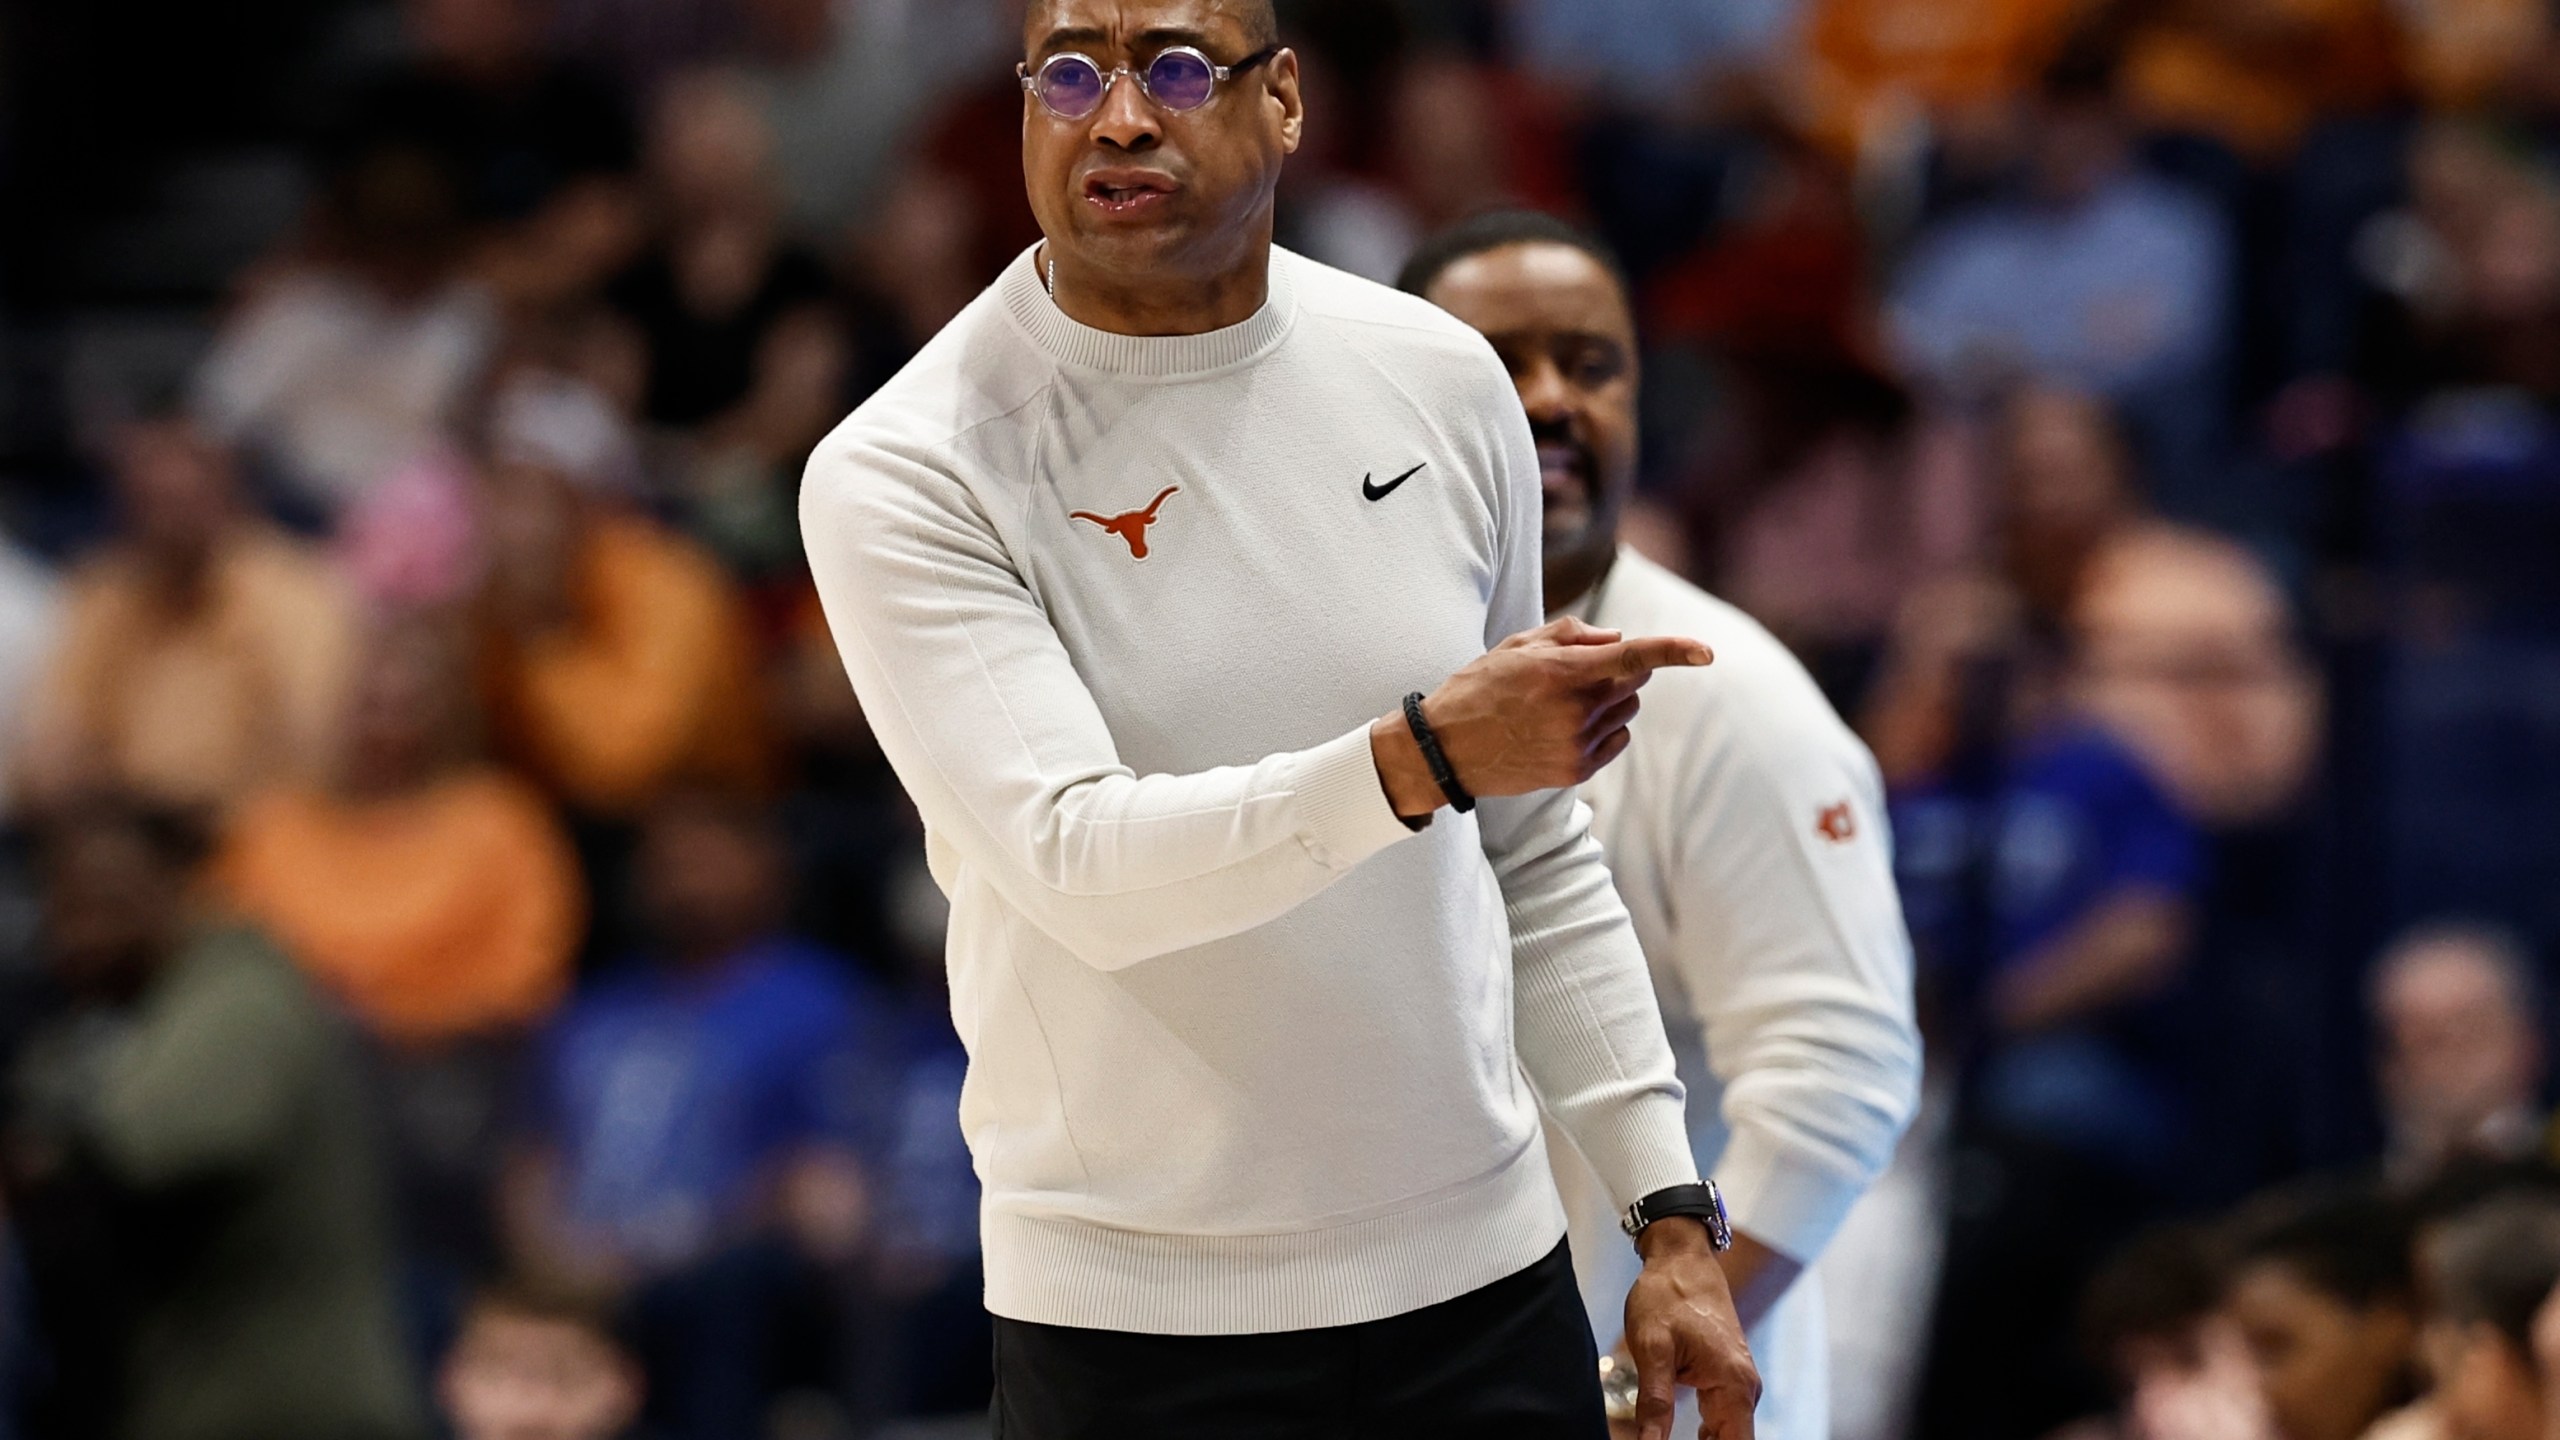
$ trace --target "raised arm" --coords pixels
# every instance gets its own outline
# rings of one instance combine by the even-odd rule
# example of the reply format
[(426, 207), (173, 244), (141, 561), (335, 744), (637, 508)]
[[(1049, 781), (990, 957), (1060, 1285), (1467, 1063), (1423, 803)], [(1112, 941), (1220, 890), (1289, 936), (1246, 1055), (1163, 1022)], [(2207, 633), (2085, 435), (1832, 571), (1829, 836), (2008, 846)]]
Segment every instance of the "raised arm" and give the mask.
[(1108, 970), (1235, 934), (1285, 913), (1379, 850), (1410, 834), (1382, 793), (1366, 724), (1314, 747), (1192, 774), (1138, 776), (1123, 761), (1092, 696), (1000, 538), (965, 487), (926, 458), (835, 441), (813, 457), (801, 496), (803, 536), (828, 621), (870, 724), (929, 827), (1024, 916), (1089, 963)]
[[(855, 689), (882, 746), (930, 827), (1028, 919), (1088, 962), (1109, 970), (1235, 934), (1278, 917), (1411, 830), (1443, 803), (1399, 713), (1381, 717), (1313, 747), (1190, 774), (1137, 776), (1120, 758), (1103, 716), (1004, 545), (965, 487), (924, 457), (838, 443), (814, 457), (802, 495), (803, 530), (820, 597)], [(1566, 644), (1543, 632), (1515, 638), (1439, 684), (1424, 707), (1482, 795), (1499, 796), (1574, 783), (1623, 744), (1624, 702), (1658, 663), (1696, 663), (1704, 651), (1681, 642)]]

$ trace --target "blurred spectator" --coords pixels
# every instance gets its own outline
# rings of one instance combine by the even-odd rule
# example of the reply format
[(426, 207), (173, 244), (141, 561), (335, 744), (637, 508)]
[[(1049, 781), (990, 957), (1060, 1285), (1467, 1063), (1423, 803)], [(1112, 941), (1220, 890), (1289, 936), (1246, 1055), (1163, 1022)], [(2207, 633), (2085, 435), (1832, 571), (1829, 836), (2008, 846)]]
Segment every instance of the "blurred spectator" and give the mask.
[(2359, 256), (2376, 287), (2397, 302), (2397, 326), (2372, 347), (2385, 386), (2408, 400), (2448, 386), (2514, 386), (2546, 401), (2560, 397), (2560, 348), (2549, 337), (2560, 300), (2560, 181), (2549, 161), (2519, 149), (2492, 128), (2439, 121), (2420, 130), (2408, 149), (2409, 205), (2372, 224), (2359, 244)]
[(645, 1393), (645, 1377), (608, 1304), (585, 1292), (535, 1281), (486, 1287), (473, 1298), (452, 1349), (442, 1365), (438, 1388), (444, 1414), (455, 1440), (616, 1440), (630, 1434)]
[(826, 0), (753, 0), (747, 6), (751, 59), (745, 73), (773, 137), (775, 168), (792, 224), (804, 234), (829, 240), (882, 206), (898, 155), (914, 147), (918, 130), (954, 86), (1010, 69), (1020, 50), (1019, 6), (996, 0), (867, 0), (849, 7)]
[(2132, 10), (2127, 26), (2124, 83), (2132, 111), (2153, 128), (2202, 134), (2252, 162), (2284, 159), (2311, 123), (2324, 116), (2374, 105), (2391, 97), (2399, 78), (2394, 63), (2393, 10), (2381, 0), (2172, 0)]
[(0, 822), (4, 822), (15, 812), (15, 791), (24, 762), (20, 755), (27, 709), (39, 677), (51, 656), (60, 619), (60, 584), (48, 568), (0, 531)]
[(460, 270), (469, 232), (464, 180), (450, 157), (424, 142), (393, 136), (372, 141), (337, 162), (325, 178), (310, 247), (257, 280), (224, 325), (195, 379), (195, 409), (215, 435), (246, 446), (272, 469), (289, 498), (324, 516), (353, 501), (406, 461), (438, 446), (495, 344), (497, 316), (490, 294)]
[(2388, 1203), (2370, 1192), (2344, 1191), (2273, 1196), (2242, 1217), (2225, 1307), (2248, 1343), (2263, 1398), (2282, 1440), (2357, 1440), (2416, 1395), (2416, 1327), (2407, 1226)]
[(763, 812), (749, 803), (689, 792), (660, 804), (644, 833), (637, 878), (655, 942), (646, 961), (601, 981), (573, 1000), (549, 1033), (534, 1081), (536, 1122), (508, 1198), (509, 1219), (524, 1263), (539, 1273), (613, 1281), (632, 1290), (653, 1379), (652, 1412), (673, 1434), (712, 1440), (754, 1432), (786, 1365), (829, 1327), (819, 1267), (849, 1263), (867, 1246), (871, 1193), (856, 1153), (880, 1128), (868, 1108), (882, 1096), (881, 1003), (851, 976), (848, 960), (782, 936), (788, 881), (778, 840)]
[(343, 153), (391, 143), (413, 144), (438, 155), (454, 174), (466, 214), (481, 225), (473, 266), (499, 295), (534, 309), (589, 291), (627, 260), (638, 233), (637, 201), (630, 180), (638, 148), (626, 99), (610, 79), (544, 50), (550, 0), (404, 0), (403, 13), (416, 53), (360, 90), (338, 120), (329, 147)]
[(2412, 0), (2390, 7), (2396, 25), (2401, 65), (2419, 94), (2432, 109), (2458, 113), (2529, 91), (2534, 66), (2548, 63), (2553, 32), (2549, 8), (2530, 0)]
[(2143, 510), (2129, 449), (2105, 404), (2081, 392), (2029, 385), (2010, 395), (1993, 430), (1987, 464), (1992, 480), (1989, 569), (1942, 576), (1916, 588), (1903, 605), (1863, 726), (1889, 781), (1898, 785), (1960, 769), (2010, 723), (2012, 710), (2032, 711), (2050, 688), (2050, 668), (2095, 555), (2139, 523)]
[(425, 1045), (530, 1025), (546, 1015), (565, 989), (584, 913), (575, 853), (540, 796), (515, 778), (472, 758), (479, 728), (470, 710), (469, 666), (455, 634), (426, 620), (376, 627), (354, 683), (346, 758), (327, 788), (280, 790), (247, 804), (232, 827), (217, 873), (233, 905), (276, 937), (319, 983), (345, 999), (373, 1031), (400, 1045)]
[(2539, 1099), (2545, 1071), (2540, 998), (2531, 964), (2514, 939), (2491, 927), (2442, 922), (2406, 932), (2376, 963), (2369, 985), (2386, 1137), (2385, 1172), (2402, 1186), (2421, 1184), (2456, 1159), (2518, 1159), (2542, 1155), (2547, 1147)]
[(651, 361), (644, 412), (653, 423), (685, 427), (717, 419), (749, 396), (758, 383), (767, 339), (785, 321), (827, 303), (832, 282), (819, 258), (786, 238), (773, 170), (773, 137), (746, 83), (734, 73), (711, 70), (672, 80), (661, 94), (650, 123), (649, 172), (660, 211), (658, 243), (610, 289), (614, 304), (641, 329)]
[(1750, 68), (1773, 66), (1785, 60), (1800, 18), (1798, 0), (1750, 0), (1710, 6), (1679, 0), (1528, 0), (1514, 8), (1512, 45), (1524, 62), (1550, 77), (1575, 82), (1610, 105), (1674, 107), (1686, 101), (1703, 82)]
[(352, 1058), (341, 1034), (295, 968), (261, 938), (200, 911), (190, 894), (202, 840), (186, 822), (114, 802), (90, 802), (52, 823), (44, 843), (49, 950), (61, 981), (94, 1018), (121, 1020), (120, 1034), (29, 1056), (12, 1155), (23, 1184), (82, 1187), (88, 1246), (36, 1242), (40, 1284), (77, 1306), (92, 1287), (120, 1293), (128, 1309), (91, 1343), (113, 1344), (110, 1433), (139, 1440), (309, 1436), (317, 1440), (422, 1436), (424, 1421), (395, 1325), (381, 1197)]
[(1979, 397), (2022, 377), (2045, 380), (2100, 394), (2126, 413), (2161, 471), (2204, 464), (2213, 453), (2231, 302), (2232, 250), (2221, 219), (2203, 198), (2132, 168), (2126, 123), (2113, 104), (2103, 64), (2075, 60), (2052, 71), (2033, 119), (2031, 164), (2024, 192), (1958, 212), (1920, 236), (1894, 284), (1885, 319), (1892, 347), (1909, 369), (1943, 394)]
[(2071, 700), (2131, 745), (2189, 816), (2219, 828), (2280, 816), (2299, 797), (2320, 753), (2321, 699), (2317, 681), (2294, 641), (2291, 609), (2262, 560), (2237, 543), (2199, 530), (2152, 524), (2123, 532), (2091, 556), (2070, 616), (2081, 653)]
[(245, 513), (229, 454), (185, 419), (163, 418), (128, 427), (115, 450), (115, 481), (124, 530), (108, 549), (74, 569), (65, 595), (61, 642), (30, 700), (21, 773), (26, 797), (41, 806), (93, 787), (120, 786), (169, 804), (225, 807), (272, 783), (319, 777), (335, 756), (354, 626), (340, 582), (316, 555)]
[(2079, 6), (2059, 0), (1811, 0), (1805, 31), (1805, 60), (1798, 101), (1808, 129), (1842, 156), (1890, 160), (1919, 149), (1932, 129), (1957, 136), (2004, 128), (2015, 122), (2003, 112), (2059, 50)]
[(2181, 1225), (2148, 1231), (2119, 1250), (2096, 1275), (2081, 1299), (2080, 1324), (2084, 1346), (2116, 1385), (2120, 1401), (2111, 1417), (2078, 1423), (2059, 1433), (2055, 1440), (2278, 1440), (2258, 1389), (2246, 1345), (2232, 1320), (2219, 1309), (2222, 1284), (2219, 1248), (2203, 1226)]
[(735, 588), (710, 557), (636, 513), (627, 500), (634, 451), (609, 408), (590, 390), (556, 376), (528, 371), (505, 388), (494, 411), (488, 467), (479, 491), (491, 562), (479, 644), (497, 751), (586, 813), (612, 817), (633, 815), (669, 784), (686, 779), (758, 784), (766, 772), (752, 638)]
[(2537, 1368), (2533, 1338), (2535, 1316), (2560, 1280), (2560, 1200), (2517, 1195), (2493, 1199), (2441, 1226), (2419, 1246), (2419, 1267), (2429, 1301), (2424, 1343), (2435, 1384), (2431, 1407), (2440, 1419), (2442, 1440), (2545, 1440), (2551, 1401)]

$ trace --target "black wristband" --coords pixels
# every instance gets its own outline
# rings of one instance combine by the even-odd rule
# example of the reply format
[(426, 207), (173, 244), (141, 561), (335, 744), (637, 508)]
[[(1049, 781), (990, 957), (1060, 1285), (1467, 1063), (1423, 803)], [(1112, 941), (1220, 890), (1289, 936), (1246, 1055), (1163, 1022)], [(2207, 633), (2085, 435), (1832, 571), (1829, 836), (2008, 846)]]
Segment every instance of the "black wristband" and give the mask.
[(1459, 782), (1435, 734), (1424, 717), (1422, 703), (1425, 697), (1421, 692), (1412, 692), (1403, 699), (1403, 709), (1413, 736), (1435, 781), (1454, 810), (1462, 815), (1474, 809), (1476, 800)]

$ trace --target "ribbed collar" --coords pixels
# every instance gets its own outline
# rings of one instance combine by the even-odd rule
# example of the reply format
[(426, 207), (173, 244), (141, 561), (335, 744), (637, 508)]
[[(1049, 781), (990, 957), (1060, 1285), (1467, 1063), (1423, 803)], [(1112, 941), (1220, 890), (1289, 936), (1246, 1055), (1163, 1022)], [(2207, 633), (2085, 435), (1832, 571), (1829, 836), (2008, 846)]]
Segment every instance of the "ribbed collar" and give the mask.
[(1236, 325), (1195, 335), (1160, 337), (1128, 336), (1091, 327), (1072, 319), (1050, 298), (1035, 260), (1036, 244), (1009, 265), (997, 283), (1004, 307), (1028, 337), (1044, 352), (1061, 362), (1137, 377), (1167, 380), (1201, 375), (1259, 357), (1278, 345), (1294, 323), (1297, 308), (1293, 276), (1295, 257), (1276, 246), (1272, 247), (1266, 302), (1256, 313)]

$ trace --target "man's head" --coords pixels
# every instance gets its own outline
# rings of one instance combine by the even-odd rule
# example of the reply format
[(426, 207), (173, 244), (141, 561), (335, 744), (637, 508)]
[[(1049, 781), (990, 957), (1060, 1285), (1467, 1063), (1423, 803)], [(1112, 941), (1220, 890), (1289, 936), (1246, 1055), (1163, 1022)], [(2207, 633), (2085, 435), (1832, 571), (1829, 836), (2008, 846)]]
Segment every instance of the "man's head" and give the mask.
[(2267, 1409), (2283, 1440), (2356, 1440), (2374, 1420), (2405, 1398), (2415, 1336), (2408, 1272), (2408, 1229), (2398, 1210), (2376, 1195), (2353, 1192), (2284, 1199), (2243, 1225), (2224, 1305), (2248, 1344)]
[(2429, 1300), (2425, 1344), (2447, 1440), (2540, 1440), (2543, 1398), (2534, 1363), (2531, 1332), (2535, 1315), (2560, 1280), (2560, 1202), (2547, 1195), (2516, 1194), (2492, 1199), (2430, 1231), (2419, 1247), (2420, 1272)]
[(127, 999), (145, 986), (179, 937), (191, 882), (209, 846), (205, 828), (194, 817), (117, 797), (102, 797), (75, 803), (44, 823), (39, 842), (47, 948), (56, 976), (71, 990), (114, 1000)]
[(352, 788), (362, 793), (392, 792), (423, 782), (466, 753), (474, 735), (471, 680), (464, 641), (453, 624), (429, 613), (387, 618), (372, 628), (356, 667), (348, 701), (346, 776)]
[(2503, 1117), (2530, 1113), (2543, 1073), (2537, 997), (2529, 962), (2515, 939), (2491, 927), (2447, 922), (2414, 930), (2395, 943), (2376, 964), (2369, 990), (2384, 1103), (2397, 1142), (2436, 1162), (2466, 1148), (2495, 1145), (2487, 1130)]
[(134, 423), (118, 437), (115, 459), (115, 487), (130, 544), (153, 565), (177, 571), (196, 571), (206, 562), (239, 511), (238, 483), (230, 454), (191, 420), (173, 413)]
[(625, 1433), (638, 1416), (643, 1389), (642, 1371), (616, 1329), (609, 1306), (579, 1293), (542, 1286), (513, 1285), (485, 1290), (472, 1304), (439, 1376), (439, 1395), (456, 1440), (607, 1440)]
[(749, 798), (706, 790), (685, 790), (669, 796), (654, 809), (643, 827), (636, 882), (661, 948), (676, 961), (690, 965), (715, 964), (774, 931), (785, 919), (788, 889), (788, 861), (769, 810)]
[(1420, 246), (1398, 280), (1401, 288), (1431, 300), (1486, 335), (1514, 378), (1536, 441), (1543, 487), (1546, 595), (1551, 606), (1578, 599), (1605, 573), (1616, 543), (1619, 520), (1634, 486), (1638, 456), (1638, 343), (1626, 285), (1614, 262), (1599, 243), (1551, 216), (1517, 211), (1492, 213), (1457, 225)]
[[(1080, 117), (1062, 116), (1028, 90), (1024, 97), (1023, 163), (1030, 205), (1060, 266), (1127, 284), (1213, 280), (1247, 262), (1271, 234), (1273, 201), (1283, 161), (1300, 142), (1302, 111), (1295, 54), (1280, 48), (1270, 0), (1034, 0), (1026, 12), (1024, 64), (1033, 78), (1059, 55), (1088, 58), (1108, 81), (1097, 106)], [(1198, 108), (1179, 110), (1150, 97), (1139, 78), (1167, 49), (1190, 46), (1218, 66), (1235, 67), (1260, 55), (1260, 62), (1214, 85)]]

